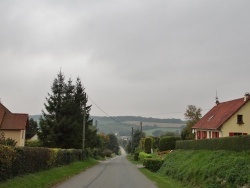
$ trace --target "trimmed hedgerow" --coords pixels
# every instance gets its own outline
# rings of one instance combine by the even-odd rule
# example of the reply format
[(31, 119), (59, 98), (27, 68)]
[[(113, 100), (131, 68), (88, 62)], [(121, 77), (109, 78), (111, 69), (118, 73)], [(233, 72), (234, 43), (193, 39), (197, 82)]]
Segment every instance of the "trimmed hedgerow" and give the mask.
[(150, 159), (146, 158), (145, 160), (144, 158), (143, 165), (144, 166), (151, 171), (156, 172), (158, 171), (163, 163), (163, 160), (161, 159)]
[(159, 143), (159, 150), (162, 151), (171, 150), (175, 149), (175, 145), (176, 141), (177, 140), (181, 139), (178, 137), (174, 137), (164, 136), (166, 137), (161, 137)]
[(65, 165), (73, 162), (82, 160), (82, 151), (75, 149), (53, 149), (37, 147), (21, 147), (13, 148), (1, 145), (0, 146), (0, 182), (13, 177), (36, 172), (46, 169), (52, 168), (52, 167)]
[(187, 140), (177, 141), (176, 144), (176, 149), (193, 150), (220, 150), (239, 151), (245, 151), (250, 150), (250, 135), (244, 136), (246, 135), (242, 136), (227, 137), (221, 138), (206, 139), (198, 140)]
[(50, 151), (48, 148), (44, 148), (24, 147), (17, 147), (19, 148), (15, 148), (17, 154), (16, 156), (16, 160), (14, 161), (13, 170), (14, 175), (24, 175), (24, 174), (37, 172), (41, 170), (48, 169), (49, 167), (47, 162), (49, 161), (50, 157)]
[(12, 175), (13, 162), (15, 161), (16, 157), (16, 151), (11, 147), (6, 146), (2, 145), (0, 145), (0, 181), (3, 181), (11, 177)]

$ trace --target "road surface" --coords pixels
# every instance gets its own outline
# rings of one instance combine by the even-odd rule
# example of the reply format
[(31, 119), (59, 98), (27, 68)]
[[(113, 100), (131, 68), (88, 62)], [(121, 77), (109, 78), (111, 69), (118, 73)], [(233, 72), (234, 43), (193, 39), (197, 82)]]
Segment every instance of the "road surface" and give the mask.
[(126, 155), (122, 152), (123, 154), (109, 160), (100, 162), (101, 163), (91, 168), (72, 178), (65, 182), (54, 187), (55, 188), (154, 188), (157, 186), (146, 178), (138, 169), (136, 165), (132, 164), (126, 159)]

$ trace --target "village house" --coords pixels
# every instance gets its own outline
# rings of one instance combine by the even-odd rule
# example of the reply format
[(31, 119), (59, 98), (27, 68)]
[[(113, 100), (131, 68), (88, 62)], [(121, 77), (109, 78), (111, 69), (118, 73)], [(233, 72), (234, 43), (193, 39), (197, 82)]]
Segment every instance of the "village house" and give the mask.
[(220, 103), (217, 99), (216, 105), (201, 118), (192, 128), (195, 135), (195, 139), (205, 139), (222, 137), (226, 137), (240, 135), (246, 135), (250, 134), (250, 97), (249, 93), (245, 93), (245, 97)]
[(10, 112), (4, 105), (0, 103), (0, 138), (4, 138), (6, 139), (10, 138), (16, 141), (17, 142), (16, 146), (24, 146), (25, 144), (25, 134), (26, 128), (28, 125), (28, 114), (14, 113)]

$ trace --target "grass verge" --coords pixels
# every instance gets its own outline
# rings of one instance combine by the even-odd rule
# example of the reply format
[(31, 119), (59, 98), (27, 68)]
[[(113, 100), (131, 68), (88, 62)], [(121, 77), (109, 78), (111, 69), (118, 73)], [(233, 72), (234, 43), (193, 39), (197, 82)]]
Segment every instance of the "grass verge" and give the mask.
[(13, 179), (11, 179), (5, 182), (1, 182), (0, 185), (1, 188), (31, 188), (35, 188), (33, 187), (40, 188), (49, 188), (56, 184), (65, 180), (77, 174), (98, 163), (99, 162), (93, 159), (86, 159), (88, 160), (73, 163), (66, 166), (58, 167), (48, 170), (35, 173), (20, 177), (17, 177)]
[[(188, 188), (188, 187), (181, 184), (180, 182), (173, 179), (172, 179), (160, 174), (152, 172), (149, 170), (145, 168), (139, 168), (140, 171), (149, 179), (156, 184), (158, 188), (184, 188), (184, 187)], [(134, 161), (132, 156), (129, 156), (128, 154), (127, 158), (130, 162), (136, 165), (142, 164), (142, 161)]]
[(177, 181), (162, 175), (152, 172), (145, 168), (140, 168), (140, 171), (152, 181), (155, 182), (158, 188), (181, 188), (188, 187), (181, 184), (181, 183)]

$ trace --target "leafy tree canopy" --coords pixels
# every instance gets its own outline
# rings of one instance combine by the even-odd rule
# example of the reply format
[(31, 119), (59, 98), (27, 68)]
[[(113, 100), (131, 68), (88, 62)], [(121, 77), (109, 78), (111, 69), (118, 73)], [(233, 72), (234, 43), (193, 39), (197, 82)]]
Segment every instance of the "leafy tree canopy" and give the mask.
[(194, 134), (192, 132), (192, 127), (201, 119), (202, 115), (201, 113), (202, 109), (197, 107), (193, 105), (188, 105), (188, 106), (184, 115), (186, 120), (187, 120), (186, 125), (186, 126), (183, 130), (181, 134), (181, 138), (184, 140), (190, 140), (195, 138)]

